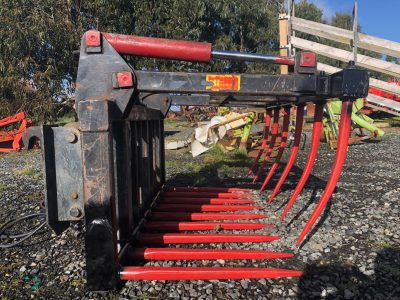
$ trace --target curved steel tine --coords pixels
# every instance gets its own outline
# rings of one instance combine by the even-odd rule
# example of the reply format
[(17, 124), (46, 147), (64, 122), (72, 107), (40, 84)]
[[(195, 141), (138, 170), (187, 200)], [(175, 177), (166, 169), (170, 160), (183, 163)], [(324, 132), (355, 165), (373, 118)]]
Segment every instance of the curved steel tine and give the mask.
[(266, 148), (269, 134), (270, 122), (271, 124), (272, 109), (267, 109), (266, 112), (265, 124), (263, 133), (263, 137), (261, 145), (261, 147), (258, 152), (257, 156), (254, 161), (248, 173), (248, 175), (249, 175), (254, 172), (259, 160)]
[(318, 148), (319, 146), (322, 127), (322, 122), (324, 103), (317, 103), (315, 107), (315, 112), (310, 150), (307, 161), (300, 179), (280, 218), (281, 222), (284, 219), (287, 213), (290, 209), (301, 192), (311, 173), (316, 157), (318, 153)]
[(296, 112), (296, 124), (294, 136), (294, 141), (292, 149), (286, 166), (283, 172), (268, 201), (268, 203), (271, 203), (279, 191), (290, 171), (297, 157), (298, 152), (301, 139), (301, 135), (303, 126), (304, 110), (305, 104), (298, 104)]
[(260, 189), (260, 192), (262, 192), (272, 177), (278, 166), (281, 158), (286, 147), (286, 145), (290, 120), (290, 114), (291, 106), (288, 106), (284, 107), (284, 112), (282, 129), (281, 136), (281, 142), (278, 153), (273, 164), (270, 169), (267, 176), (264, 181)]
[(275, 107), (277, 108), (274, 108), (273, 118), (274, 118), (272, 127), (271, 138), (269, 146), (266, 154), (264, 158), (263, 162), (258, 169), (258, 170), (256, 174), (253, 179), (253, 184), (257, 181), (259, 176), (261, 172), (264, 168), (270, 157), (273, 151), (276, 139), (278, 134), (279, 124), (279, 117), (280, 107)]
[(297, 246), (301, 243), (323, 211), (333, 192), (339, 179), (346, 158), (351, 125), (351, 118), (353, 101), (343, 101), (342, 104), (341, 115), (339, 129), (338, 145), (330, 177), (323, 193), (320, 199), (311, 216), (300, 235), (296, 243)]

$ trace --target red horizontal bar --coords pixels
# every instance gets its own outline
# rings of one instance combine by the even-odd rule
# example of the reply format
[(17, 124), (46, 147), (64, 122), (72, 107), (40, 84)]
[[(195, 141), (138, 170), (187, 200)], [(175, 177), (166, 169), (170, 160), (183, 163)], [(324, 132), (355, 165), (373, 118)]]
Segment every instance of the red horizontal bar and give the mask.
[(166, 191), (171, 192), (191, 192), (195, 191), (204, 192), (225, 192), (223, 193), (231, 192), (229, 193), (235, 192), (233, 193), (239, 192), (237, 193), (244, 192), (252, 192), (252, 190), (250, 189), (234, 188), (214, 187), (171, 187), (166, 190)]
[(108, 33), (102, 33), (106, 39), (118, 53), (123, 54), (156, 58), (190, 61), (201, 62), (210, 62), (211, 56), (211, 49), (212, 45), (208, 43), (177, 40), (137, 36)]
[(163, 195), (165, 197), (175, 197), (173, 198), (181, 197), (202, 198), (227, 198), (238, 199), (236, 198), (254, 199), (255, 195), (254, 194), (244, 193), (220, 193), (216, 192), (212, 193), (210, 192), (204, 192), (195, 191), (191, 192), (164, 192)]
[(270, 242), (280, 239), (280, 236), (255, 235), (226, 234), (195, 234), (173, 233), (142, 233), (139, 240), (144, 244), (182, 244), (205, 243), (220, 243), (243, 242)]
[(266, 227), (273, 227), (271, 228), (277, 227), (273, 224), (251, 223), (227, 222), (184, 222), (152, 221), (148, 221), (144, 226), (145, 230), (156, 231), (165, 231), (170, 232), (174, 231), (197, 230), (253, 230), (262, 229)]
[(246, 214), (224, 213), (194, 213), (172, 212), (154, 212), (150, 215), (149, 219), (154, 220), (163, 220), (186, 221), (196, 221), (219, 220), (233, 220), (254, 219), (258, 219), (267, 218), (267, 215), (255, 214)]
[(258, 260), (288, 258), (295, 256), (293, 254), (256, 250), (238, 250), (204, 249), (161, 248), (133, 248), (129, 253), (129, 258), (137, 260), (213, 260), (220, 259), (233, 260), (240, 259), (238, 260), (253, 259)]
[(303, 271), (267, 268), (229, 268), (197, 267), (123, 267), (120, 273), (120, 279), (123, 280), (212, 280), (235, 279), (249, 279), (295, 277), (303, 276)]
[(160, 199), (159, 203), (163, 203), (164, 204), (168, 203), (183, 204), (214, 204), (218, 205), (229, 204), (252, 204), (256, 202), (255, 200), (241, 199), (232, 199), (224, 198), (226, 199), (214, 198), (187, 198), (181, 197), (175, 198), (171, 197), (167, 197), (167, 198)]
[(193, 204), (195, 205), (189, 204), (160, 204), (155, 207), (154, 211), (163, 211), (186, 212), (206, 212), (229, 211), (249, 211), (264, 208), (261, 206), (239, 205), (199, 205)]

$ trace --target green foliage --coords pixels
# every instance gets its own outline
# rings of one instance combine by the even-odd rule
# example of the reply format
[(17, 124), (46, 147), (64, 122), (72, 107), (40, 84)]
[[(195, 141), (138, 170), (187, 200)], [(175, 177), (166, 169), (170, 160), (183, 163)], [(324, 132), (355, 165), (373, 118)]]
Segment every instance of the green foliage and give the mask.
[[(184, 0), (106, 1), (102, 0), (84, 1), (73, 0), (63, 1), (39, 0), (0, 0), (0, 105), (0, 116), (10, 115), (20, 111), (25, 111), (37, 122), (53, 122), (56, 118), (65, 114), (71, 109), (77, 65), (72, 52), (79, 49), (81, 36), (87, 29), (97, 29), (101, 31), (167, 38), (185, 39), (210, 42), (220, 49), (267, 53), (278, 53), (277, 16), (283, 6), (283, 0), (272, 1), (268, 0), (198, 0), (188, 1)], [(140, 58), (126, 58), (138, 69), (177, 70), (191, 70), (225, 72), (262, 71), (275, 72), (276, 68), (263, 64), (256, 64), (216, 62), (209, 65)]]
[[(86, 30), (95, 29), (102, 31), (156, 37), (182, 39), (211, 42), (216, 49), (277, 54), (279, 50), (277, 16), (283, 9), (284, 0), (154, 0), (132, 1), (126, 0), (114, 1), (96, 0), (88, 1), (72, 0), (62, 1), (40, 0), (0, 0), (0, 116), (7, 116), (23, 110), (37, 122), (52, 122), (61, 116), (71, 113), (77, 62), (73, 55), (73, 51), (79, 49), (81, 37)], [(218, 61), (207, 64), (127, 57), (128, 61), (137, 69), (150, 69), (176, 71), (229, 72), (258, 72), (277, 73), (278, 67), (269, 64)], [(323, 11), (313, 4), (303, 0), (296, 4), (296, 16), (322, 23)], [(332, 21), (333, 25), (345, 28), (349, 27), (351, 16), (347, 14), (336, 14)], [(341, 68), (341, 62), (332, 64)], [(310, 36), (311, 41), (317, 39)], [(339, 47), (349, 47), (344, 44)]]
[(72, 4), (68, 1), (61, 1), (39, 0), (35, 1), (19, 0), (1, 0), (0, 6), (0, 116), (10, 115), (20, 111), (26, 111), (31, 116), (38, 120), (51, 119), (59, 108), (53, 104), (55, 100), (61, 102), (67, 100), (72, 90), (72, 81), (74, 77), (76, 66), (73, 62), (72, 51), (77, 49), (80, 33), (79, 26), (72, 18), (71, 12)]

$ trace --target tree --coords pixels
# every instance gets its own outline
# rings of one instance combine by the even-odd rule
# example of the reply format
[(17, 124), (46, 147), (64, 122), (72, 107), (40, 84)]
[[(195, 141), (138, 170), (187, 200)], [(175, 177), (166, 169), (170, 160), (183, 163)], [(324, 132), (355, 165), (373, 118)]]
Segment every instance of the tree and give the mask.
[(73, 78), (76, 72), (72, 51), (76, 49), (80, 37), (79, 23), (72, 18), (70, 2), (43, 0), (31, 1), (17, 0), (9, 1), (1, 0), (0, 5), (0, 96), (0, 115), (9, 115), (21, 111), (26, 111), (30, 115), (41, 121), (51, 119), (59, 108), (53, 103), (60, 103), (70, 98), (73, 90)]

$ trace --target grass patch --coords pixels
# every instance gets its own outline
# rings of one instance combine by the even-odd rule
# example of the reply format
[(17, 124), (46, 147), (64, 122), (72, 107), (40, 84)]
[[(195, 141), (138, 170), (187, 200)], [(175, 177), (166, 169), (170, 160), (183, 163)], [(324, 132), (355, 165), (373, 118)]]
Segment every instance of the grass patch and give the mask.
[(234, 167), (241, 167), (248, 166), (250, 162), (249, 158), (245, 152), (239, 149), (234, 150), (229, 152), (225, 152), (217, 145), (216, 145), (207, 152), (204, 160), (206, 164), (225, 163), (229, 166)]
[(22, 175), (30, 177), (34, 179), (35, 180), (39, 180), (43, 178), (41, 172), (35, 169), (31, 166), (26, 166), (25, 168), (18, 170), (15, 171), (15, 174), (18, 175)]
[(58, 120), (54, 123), (60, 126), (63, 126), (69, 123), (75, 122), (76, 120), (76, 118), (75, 113), (73, 114), (68, 114), (58, 119), (56, 119)]
[(0, 195), (7, 190), (7, 186), (5, 184), (1, 184), (0, 182)]

